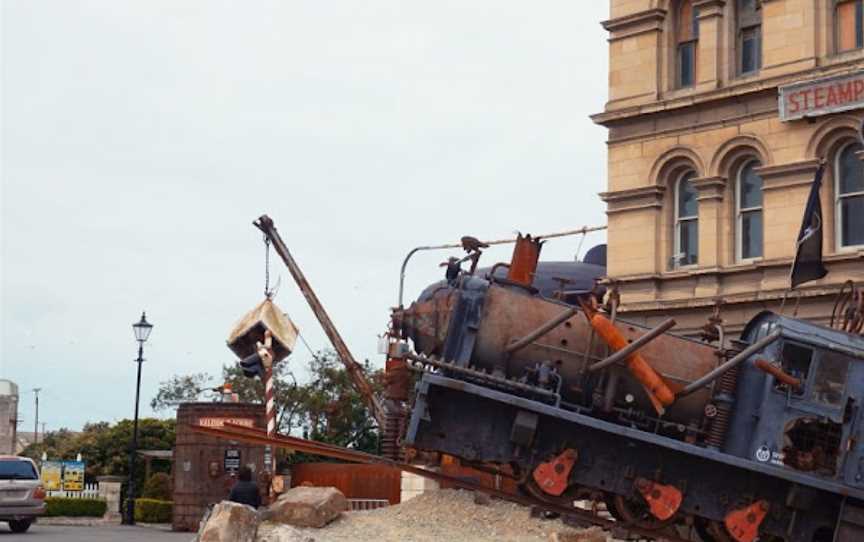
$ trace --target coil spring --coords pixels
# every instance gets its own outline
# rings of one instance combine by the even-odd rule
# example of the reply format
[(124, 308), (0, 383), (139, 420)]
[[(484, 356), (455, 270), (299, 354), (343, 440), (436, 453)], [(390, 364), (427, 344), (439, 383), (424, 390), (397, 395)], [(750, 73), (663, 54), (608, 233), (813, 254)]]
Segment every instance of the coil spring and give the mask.
[(711, 423), (706, 439), (706, 443), (710, 446), (718, 449), (723, 446), (730, 422), (730, 410), (728, 406), (724, 405), (717, 406), (717, 411)]
[(719, 449), (724, 445), (731, 419), (731, 405), (734, 401), (734, 397), (739, 371), (739, 367), (734, 367), (721, 376), (718, 382), (714, 397), (717, 409), (716, 415), (712, 419), (706, 438), (706, 443), (710, 446)]
[(730, 396), (734, 396), (738, 378), (739, 371), (739, 367), (736, 366), (729, 370), (720, 377), (718, 384), (718, 394), (714, 395), (725, 394)]

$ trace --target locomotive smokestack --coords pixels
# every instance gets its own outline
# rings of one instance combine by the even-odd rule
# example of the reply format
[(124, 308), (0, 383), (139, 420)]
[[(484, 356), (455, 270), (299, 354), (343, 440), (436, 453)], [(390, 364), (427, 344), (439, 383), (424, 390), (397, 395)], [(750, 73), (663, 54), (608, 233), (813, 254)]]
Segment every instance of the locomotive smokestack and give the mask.
[(508, 280), (526, 286), (531, 286), (534, 280), (534, 275), (536, 271), (543, 242), (538, 238), (532, 238), (530, 234), (523, 236), (519, 234), (516, 241), (507, 277)]

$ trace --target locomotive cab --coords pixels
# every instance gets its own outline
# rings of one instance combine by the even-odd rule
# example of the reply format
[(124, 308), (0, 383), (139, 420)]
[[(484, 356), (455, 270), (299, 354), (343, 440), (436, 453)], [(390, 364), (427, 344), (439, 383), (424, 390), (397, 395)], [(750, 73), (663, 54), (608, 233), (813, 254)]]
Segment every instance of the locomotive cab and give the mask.
[(864, 487), (864, 459), (861, 400), (864, 379), (864, 339), (828, 328), (766, 312), (753, 319), (741, 337), (749, 343), (778, 330), (782, 333), (779, 340), (748, 360), (742, 368), (738, 380), (736, 410), (724, 451), (759, 463), (791, 469), (805, 475), (840, 481), (850, 485)]

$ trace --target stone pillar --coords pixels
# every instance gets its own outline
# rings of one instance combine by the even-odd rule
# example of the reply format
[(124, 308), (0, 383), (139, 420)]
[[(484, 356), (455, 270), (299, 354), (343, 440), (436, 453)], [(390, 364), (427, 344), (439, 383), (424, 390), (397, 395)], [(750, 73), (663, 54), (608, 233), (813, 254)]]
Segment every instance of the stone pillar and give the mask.
[(121, 490), (122, 484), (126, 481), (126, 477), (114, 476), (102, 476), (96, 478), (99, 485), (99, 497), (105, 500), (107, 505), (106, 512), (102, 519), (108, 521), (120, 523), (121, 518), (120, 511)]
[(728, 50), (726, 33), (723, 16), (725, 0), (697, 0), (692, 6), (699, 11), (699, 36), (696, 73), (698, 86), (707, 89), (719, 86), (724, 79), (724, 72), (727, 63), (725, 54)]
[(724, 227), (725, 215), (723, 211), (724, 197), (727, 181), (724, 177), (715, 176), (693, 179), (693, 185), (697, 190), (699, 229), (698, 237), (699, 241), (699, 267), (707, 269), (720, 267), (724, 263), (722, 255), (724, 245), (722, 240), (727, 238), (727, 233)]
[[(794, 257), (794, 253), (804, 211), (818, 164), (818, 160), (811, 159), (796, 162), (757, 168), (756, 172), (763, 178), (763, 188), (764, 258), (768, 260)], [(833, 203), (826, 199), (826, 192), (830, 187), (825, 186), (832, 181), (827, 177), (823, 180), (822, 195), (823, 223), (830, 226), (823, 228), (823, 252), (828, 253), (833, 242)], [(788, 277), (788, 267), (783, 273)]]

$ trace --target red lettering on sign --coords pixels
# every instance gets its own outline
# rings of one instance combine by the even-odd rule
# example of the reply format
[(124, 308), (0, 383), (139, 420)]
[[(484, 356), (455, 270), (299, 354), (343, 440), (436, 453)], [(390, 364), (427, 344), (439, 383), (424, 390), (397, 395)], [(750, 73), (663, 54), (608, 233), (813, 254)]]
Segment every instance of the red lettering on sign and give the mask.
[(852, 82), (847, 82), (844, 84), (837, 84), (839, 99), (840, 103), (844, 103), (852, 101)]
[(780, 87), (779, 91), (782, 105), (781, 112), (781, 119), (787, 121), (814, 115), (822, 115), (857, 107), (864, 108), (864, 70), (855, 74), (812, 81), (802, 82)]
[(837, 95), (834, 86), (829, 86), (827, 90), (828, 90), (826, 104), (829, 107), (833, 105), (837, 105)]
[(798, 99), (800, 94), (796, 92), (789, 93), (788, 100), (787, 113), (792, 114), (797, 113), (800, 109), (800, 105)]
[(824, 95), (824, 88), (819, 88), (814, 89), (814, 105), (817, 110), (825, 106)]
[(811, 100), (810, 97), (813, 92), (813, 90), (812, 89), (808, 89), (802, 92), (802, 93), (804, 97), (804, 108), (808, 110), (812, 108), (811, 104)]

